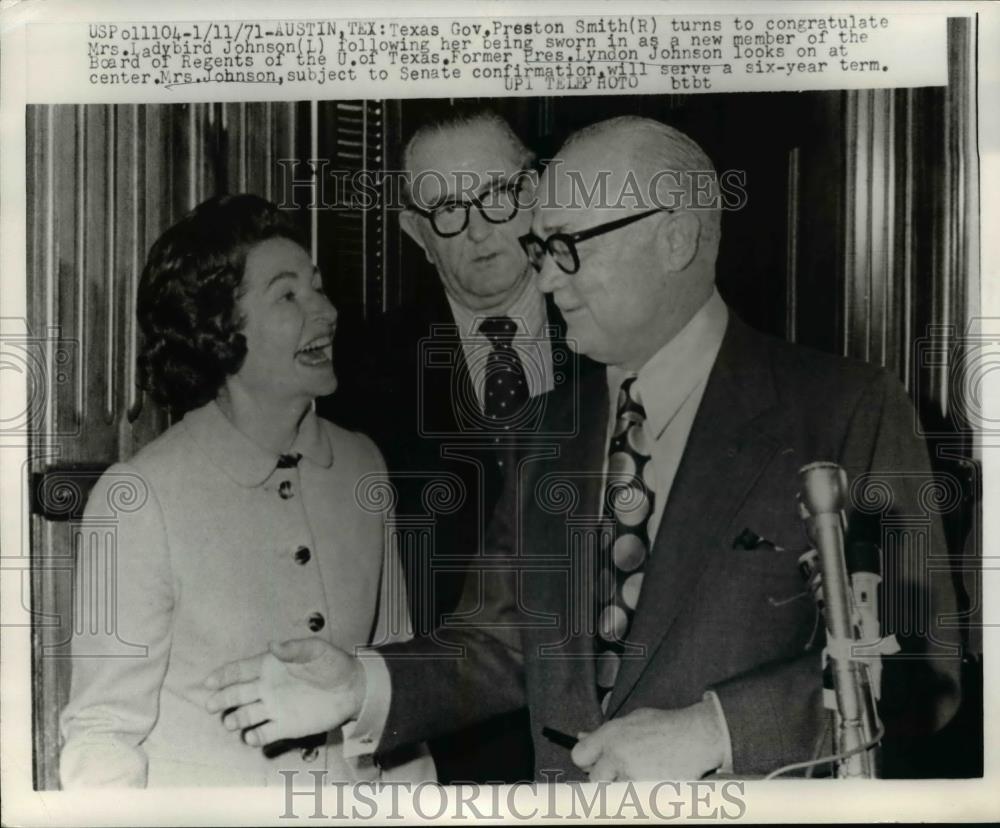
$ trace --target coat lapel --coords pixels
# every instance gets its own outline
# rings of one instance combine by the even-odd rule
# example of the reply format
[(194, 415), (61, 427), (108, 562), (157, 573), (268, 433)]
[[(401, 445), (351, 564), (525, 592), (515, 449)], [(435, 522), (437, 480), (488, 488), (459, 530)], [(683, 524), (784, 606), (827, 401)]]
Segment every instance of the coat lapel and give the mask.
[(770, 367), (761, 338), (731, 314), (724, 339), (694, 422), (657, 533), (628, 640), (642, 648), (642, 655), (624, 660), (613, 691), (608, 713), (611, 718), (623, 705), (684, 606), (684, 601), (703, 572), (702, 559), (713, 549), (729, 545), (731, 539), (723, 537), (732, 518), (780, 443), (769, 431), (767, 414), (777, 403)]
[[(553, 299), (551, 294), (545, 294), (549, 336), (552, 356), (553, 376), (557, 388), (564, 382), (577, 382), (577, 387), (581, 387), (590, 380), (593, 373), (599, 375), (601, 385), (606, 388), (606, 366), (587, 357), (576, 353), (569, 345), (566, 338), (567, 326)], [(594, 398), (581, 396), (581, 400), (588, 399), (587, 410), (589, 411)], [(601, 459), (603, 463), (603, 452), (606, 447), (601, 445)], [(605, 391), (599, 392), (606, 395)]]
[(479, 413), (477, 401), (466, 362), (460, 336), (449, 307), (445, 304), (440, 310), (442, 316), (426, 320), (417, 348), (421, 355), (417, 368), (419, 378), (417, 393), (424, 398), (417, 401), (422, 411), (433, 412), (433, 422), (427, 424), (432, 435), (451, 437), (470, 429)]
[[(592, 519), (598, 509), (603, 484), (602, 473), (608, 402), (604, 371), (592, 371), (577, 385), (574, 400), (563, 399), (557, 429), (564, 432), (573, 419), (581, 401), (586, 401), (588, 416), (576, 417), (578, 431), (561, 443), (559, 455), (544, 466), (522, 500), (522, 513), (542, 522), (542, 530), (536, 533), (530, 527), (525, 536), (530, 554), (552, 557), (565, 551), (566, 564), (559, 563), (559, 573), (546, 573), (535, 583), (544, 584), (545, 593), (532, 606), (550, 608), (559, 615), (557, 631), (544, 632), (544, 643), (537, 652), (539, 669), (543, 670), (547, 697), (553, 702), (549, 717), (565, 718), (566, 727), (590, 727), (599, 722), (600, 712), (596, 695), (591, 624), (593, 611), (593, 591), (590, 585), (594, 568), (594, 544), (586, 542), (593, 536)], [(550, 486), (566, 485), (576, 494), (575, 505), (562, 510), (539, 508)], [(552, 503), (557, 500), (557, 489), (552, 489)]]

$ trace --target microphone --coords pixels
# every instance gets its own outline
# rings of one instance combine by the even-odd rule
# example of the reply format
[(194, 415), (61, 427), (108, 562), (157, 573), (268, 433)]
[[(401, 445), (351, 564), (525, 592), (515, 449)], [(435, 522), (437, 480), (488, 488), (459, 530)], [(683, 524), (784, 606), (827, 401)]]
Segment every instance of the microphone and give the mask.
[[(864, 665), (856, 660), (854, 650), (858, 643), (854, 621), (855, 616), (854, 597), (848, 573), (844, 542), (846, 524), (847, 474), (841, 467), (831, 462), (815, 462), (800, 469), (799, 509), (806, 526), (807, 533), (817, 552), (817, 561), (822, 584), (822, 612), (825, 620), (827, 641), (824, 653), (833, 676), (837, 723), (835, 738), (838, 757), (837, 776), (841, 778), (870, 778), (875, 776), (874, 741), (879, 730)], [(861, 582), (873, 597), (871, 580), (862, 578)], [(859, 558), (864, 558), (867, 551), (859, 549)]]

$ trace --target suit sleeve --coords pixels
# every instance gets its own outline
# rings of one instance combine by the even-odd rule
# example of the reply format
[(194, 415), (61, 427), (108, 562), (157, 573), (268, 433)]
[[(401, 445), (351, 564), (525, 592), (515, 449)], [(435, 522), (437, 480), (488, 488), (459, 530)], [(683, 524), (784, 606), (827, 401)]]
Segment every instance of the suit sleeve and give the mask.
[[(946, 623), (957, 607), (940, 516), (926, 511), (928, 487), (935, 487), (925, 446), (914, 430), (915, 412), (900, 384), (882, 371), (866, 386), (848, 420), (839, 460), (852, 482), (848, 542), (864, 539), (883, 547), (883, 581), (880, 604), (883, 635), (895, 634), (903, 648), (899, 655), (885, 658), (880, 713), (886, 728), (886, 745), (922, 738), (940, 728), (954, 715), (959, 702), (957, 632)], [(759, 774), (815, 756), (827, 717), (822, 706), (820, 662), (816, 651), (787, 662), (771, 663), (713, 687), (721, 703), (730, 733), (734, 771), (740, 774)], [(889, 492), (884, 500), (874, 494)]]
[[(407, 593), (399, 552), (398, 536), (390, 531), (395, 511), (390, 507), (386, 512), (382, 536), (388, 539), (384, 545), (376, 613), (371, 640), (358, 654), (365, 672), (367, 693), (357, 720), (347, 722), (342, 727), (345, 757), (372, 755), (384, 729), (391, 698), (391, 681), (383, 658), (378, 651), (379, 646), (409, 641), (413, 636)], [(388, 474), (382, 456), (370, 438), (361, 437), (369, 448), (372, 466), (383, 475), (384, 482), (388, 485)]]
[(171, 624), (174, 596), (165, 529), (161, 509), (153, 491), (135, 470), (121, 463), (108, 470), (97, 483), (89, 499), (80, 528), (82, 536), (75, 568), (75, 615), (77, 631), (72, 643), (72, 675), (69, 701), (60, 718), (63, 744), (60, 760), (61, 783), (65, 789), (93, 786), (145, 787), (148, 761), (142, 744), (156, 721), (171, 641)]
[[(383, 752), (458, 730), (525, 706), (524, 678), (520, 636), (517, 628), (516, 569), (512, 566), (487, 574), (473, 566), (466, 577), (464, 591), (451, 623), (446, 623), (431, 635), (378, 647), (391, 677), (391, 705), (378, 751)], [(486, 538), (484, 556), (510, 557), (517, 510), (521, 507), (517, 474), (510, 472)]]
[(891, 749), (925, 737), (943, 727), (954, 715), (960, 703), (960, 641), (956, 592), (941, 516), (956, 504), (962, 484), (932, 470), (925, 441), (919, 436), (917, 415), (905, 391), (896, 379), (884, 373), (859, 407), (845, 442), (843, 464), (852, 480), (849, 540), (869, 540), (882, 547), (882, 585), (880, 603), (883, 635), (894, 634), (901, 646), (900, 654), (884, 657), (880, 713), (886, 728), (886, 744)]

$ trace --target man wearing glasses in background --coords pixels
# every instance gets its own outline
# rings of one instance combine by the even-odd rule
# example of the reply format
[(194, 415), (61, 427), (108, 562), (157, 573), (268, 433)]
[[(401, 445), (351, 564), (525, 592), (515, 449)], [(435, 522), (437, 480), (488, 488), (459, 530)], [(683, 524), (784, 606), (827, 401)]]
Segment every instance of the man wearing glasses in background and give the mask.
[[(572, 386), (581, 361), (564, 343), (564, 323), (554, 305), (542, 295), (519, 239), (531, 227), (534, 186), (533, 155), (501, 116), (484, 109), (455, 109), (442, 119), (420, 126), (406, 144), (403, 156), (407, 209), (399, 216), (402, 228), (436, 270), (437, 282), (418, 285), (415, 300), (372, 325), (358, 349), (338, 339), (337, 350), (346, 361), (340, 390), (325, 411), (337, 421), (371, 434), (383, 451), (398, 495), (397, 516), (420, 515), (427, 512), (426, 492), (437, 481), (460, 481), (459, 506), (436, 515), (430, 556), (403, 553), (410, 603), (416, 634), (429, 634), (457, 604), (467, 576), (468, 560), (478, 554), (502, 487), (507, 454), (519, 437), (536, 429), (544, 412), (543, 395), (555, 386)], [(441, 781), (512, 782), (533, 777), (531, 742), (523, 710), (431, 744)]]
[[(909, 542), (885, 543), (882, 634), (896, 636), (903, 652), (883, 659), (881, 713), (891, 775), (906, 775), (905, 756), (952, 717), (960, 700), (955, 602), (941, 521), (921, 508), (921, 491), (931, 478), (926, 448), (913, 432), (913, 409), (900, 383), (883, 369), (798, 347), (756, 332), (733, 315), (714, 288), (721, 215), (718, 199), (698, 197), (697, 177), (713, 169), (702, 149), (684, 134), (653, 120), (624, 117), (593, 125), (572, 136), (542, 176), (540, 206), (521, 243), (567, 323), (567, 340), (607, 368), (579, 380), (579, 425), (548, 458), (522, 457), (497, 509), (485, 549), (497, 561), (508, 555), (516, 569), (494, 579), (468, 607), (478, 624), (442, 632), (441, 639), (463, 647), (462, 658), (407, 659), (421, 643), (383, 646), (359, 659), (320, 642), (298, 640), (281, 666), (269, 654), (224, 666), (209, 679), (209, 711), (224, 711), (230, 728), (247, 728), (251, 743), (296, 736), (356, 719), (355, 748), (383, 752), (522, 704), (530, 709), (537, 778), (608, 780), (696, 779), (715, 771), (760, 776), (831, 752), (814, 603), (798, 569), (806, 538), (796, 502), (799, 468), (818, 459), (839, 463), (853, 482), (869, 480), (888, 491), (886, 513), (876, 515), (862, 496), (850, 513), (848, 543), (883, 543), (880, 517), (925, 536), (929, 559), (908, 553)], [(576, 416), (575, 399), (556, 390), (546, 410), (543, 431), (552, 436)], [(575, 181), (590, 183), (606, 173), (610, 204), (582, 203)], [(629, 177), (664, 189), (618, 203)]]

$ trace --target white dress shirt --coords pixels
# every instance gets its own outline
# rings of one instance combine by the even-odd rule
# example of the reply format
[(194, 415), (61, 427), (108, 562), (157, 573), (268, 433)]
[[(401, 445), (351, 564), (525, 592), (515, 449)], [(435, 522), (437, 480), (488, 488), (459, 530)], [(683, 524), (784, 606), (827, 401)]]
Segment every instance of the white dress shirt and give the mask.
[[(644, 428), (651, 453), (656, 482), (653, 513), (649, 523), (649, 537), (654, 539), (684, 450), (713, 365), (719, 350), (728, 319), (728, 309), (716, 290), (674, 338), (667, 343), (646, 362), (638, 372), (636, 383), (646, 414)], [(626, 378), (634, 374), (615, 366), (608, 366), (609, 415), (606, 445), (610, 440), (616, 421), (619, 389)]]

